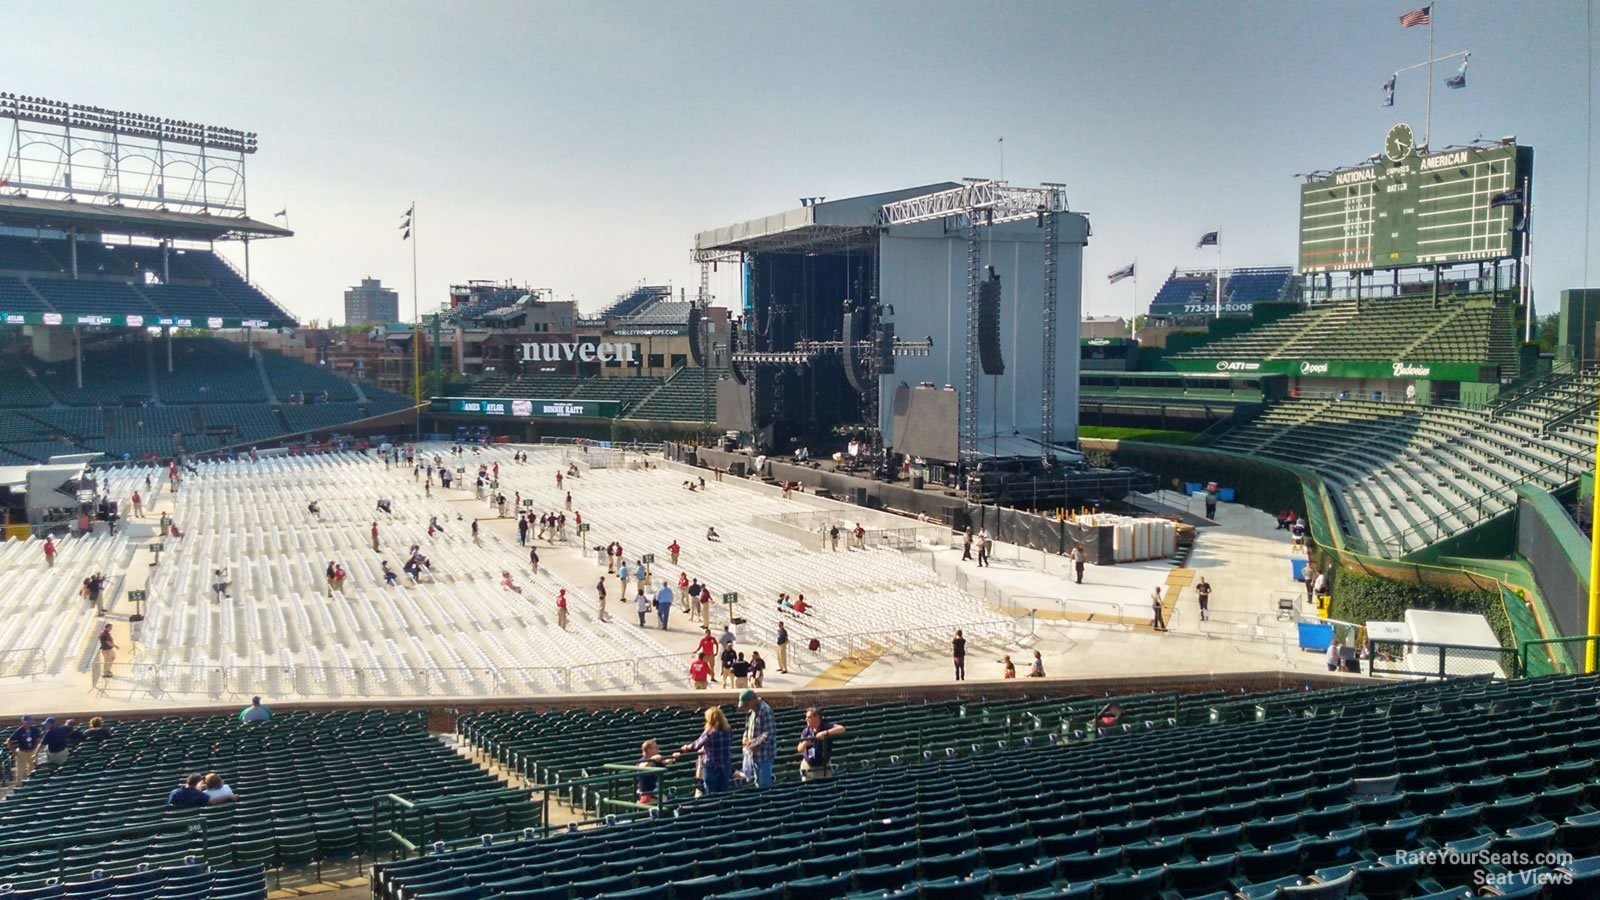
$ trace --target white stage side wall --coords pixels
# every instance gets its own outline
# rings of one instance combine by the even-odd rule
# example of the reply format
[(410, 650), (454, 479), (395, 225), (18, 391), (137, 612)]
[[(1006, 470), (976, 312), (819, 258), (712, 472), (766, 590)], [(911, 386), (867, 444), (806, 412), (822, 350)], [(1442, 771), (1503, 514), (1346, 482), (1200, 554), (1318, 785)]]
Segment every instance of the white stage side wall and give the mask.
[[(880, 238), (880, 288), (883, 304), (892, 305), (897, 336), (905, 340), (931, 336), (935, 347), (929, 358), (898, 358), (894, 375), (884, 377), (881, 396), (889, 399), (898, 383), (952, 385), (960, 392), (964, 382), (967, 276), (965, 234), (946, 234), (940, 221), (895, 228)], [(1000, 326), (1005, 375), (979, 377), (979, 433), (1009, 435), (1015, 431), (1037, 439), (1041, 429), (1043, 231), (1028, 221), (983, 230), (981, 265), (993, 265), (1002, 282)], [(1082, 253), (1088, 231), (1087, 220), (1077, 215), (1062, 215), (1058, 256), (1055, 441), (1075, 442), (1078, 435)], [(881, 403), (880, 427), (893, 447), (892, 402)]]

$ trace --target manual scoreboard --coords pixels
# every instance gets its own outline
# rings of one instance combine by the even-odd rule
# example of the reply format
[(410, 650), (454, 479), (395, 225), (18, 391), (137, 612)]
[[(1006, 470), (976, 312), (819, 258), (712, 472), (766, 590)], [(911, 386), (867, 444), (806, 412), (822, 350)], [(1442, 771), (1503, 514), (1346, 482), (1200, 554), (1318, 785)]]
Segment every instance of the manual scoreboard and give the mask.
[(1526, 191), (1531, 188), (1532, 148), (1513, 144), (1452, 148), (1424, 154), (1411, 150), (1404, 133), (1393, 132), (1380, 161), (1314, 178), (1302, 186), (1299, 255), (1300, 271), (1307, 273), (1444, 265), (1517, 257), (1521, 253)]

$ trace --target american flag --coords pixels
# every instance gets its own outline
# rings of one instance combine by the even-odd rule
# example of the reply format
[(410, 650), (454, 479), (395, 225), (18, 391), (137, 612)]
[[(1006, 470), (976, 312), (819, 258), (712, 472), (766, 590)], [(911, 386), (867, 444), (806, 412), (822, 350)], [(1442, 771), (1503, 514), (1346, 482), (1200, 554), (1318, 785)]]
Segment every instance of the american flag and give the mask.
[(1406, 13), (1399, 18), (1400, 24), (1405, 28), (1430, 24), (1431, 4)]

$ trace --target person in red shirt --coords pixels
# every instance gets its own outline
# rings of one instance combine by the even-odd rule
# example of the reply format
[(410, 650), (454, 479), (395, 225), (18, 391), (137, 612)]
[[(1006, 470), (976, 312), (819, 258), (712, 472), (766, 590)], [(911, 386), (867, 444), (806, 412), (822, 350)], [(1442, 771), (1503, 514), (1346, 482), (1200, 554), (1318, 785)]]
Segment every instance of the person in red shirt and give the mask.
[(809, 606), (806, 602), (803, 594), (800, 594), (791, 606), (792, 610), (797, 613), (803, 614), (807, 613)]
[(681, 547), (675, 539), (668, 547), (671, 563), (675, 565), (678, 563)]
[(53, 567), (57, 551), (52, 538), (47, 536), (43, 548), (43, 552), (47, 561), (47, 567)]
[(372, 548), (374, 552), (379, 552), (379, 529), (377, 524), (374, 520), (371, 525), (370, 533), (371, 533)]
[(692, 686), (696, 690), (703, 690), (708, 689), (712, 671), (703, 654), (697, 654), (689, 667), (689, 674)]
[(131, 503), (136, 518), (142, 518), (142, 498), (139, 490), (134, 490), (131, 496)]
[(681, 610), (686, 614), (690, 612), (688, 589), (689, 585), (689, 580), (686, 573), (680, 571), (680, 575), (677, 584), (677, 592)]
[(568, 603), (565, 588), (560, 588), (556, 600), (558, 625), (562, 630), (566, 630), (568, 625)]
[(701, 658), (711, 658), (718, 652), (718, 643), (715, 637), (711, 633), (709, 627), (706, 625), (703, 629), (703, 635), (698, 644), (698, 653)]

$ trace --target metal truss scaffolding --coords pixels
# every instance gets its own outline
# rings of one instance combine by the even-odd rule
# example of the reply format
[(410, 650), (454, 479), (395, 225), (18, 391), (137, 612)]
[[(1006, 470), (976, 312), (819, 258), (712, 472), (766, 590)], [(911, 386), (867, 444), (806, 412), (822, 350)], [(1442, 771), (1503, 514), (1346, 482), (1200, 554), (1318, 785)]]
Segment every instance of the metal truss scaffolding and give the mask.
[(965, 230), (967, 245), (968, 279), (966, 351), (959, 444), (963, 465), (978, 453), (978, 306), (980, 259), (979, 228), (1033, 219), (1045, 229), (1043, 321), (1044, 357), (1041, 426), (1044, 459), (1052, 459), (1049, 442), (1053, 437), (1057, 287), (1057, 242), (1060, 234), (1056, 214), (1070, 212), (1063, 185), (1048, 183), (1036, 188), (1014, 187), (1000, 180), (970, 180), (962, 187), (885, 204), (877, 213), (880, 228), (946, 219)]

